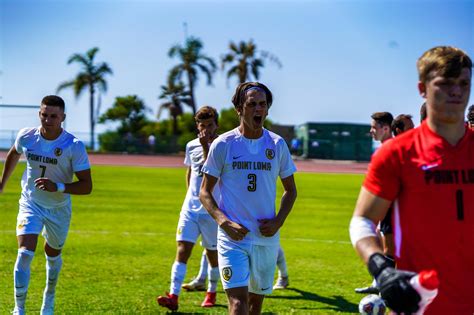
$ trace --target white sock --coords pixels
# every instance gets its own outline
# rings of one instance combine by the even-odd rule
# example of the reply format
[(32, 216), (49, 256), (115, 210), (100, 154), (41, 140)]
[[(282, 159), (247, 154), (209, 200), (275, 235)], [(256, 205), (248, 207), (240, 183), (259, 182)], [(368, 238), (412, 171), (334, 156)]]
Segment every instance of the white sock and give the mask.
[(209, 277), (208, 288), (207, 292), (216, 292), (218, 283), (220, 278), (219, 269), (218, 267), (213, 267), (209, 265), (208, 270)]
[(61, 255), (56, 256), (52, 257), (46, 255), (46, 285), (43, 296), (43, 302), (42, 309), (47, 308), (54, 308), (54, 296), (57, 283), (59, 275), (62, 265), (62, 259)]
[(200, 263), (200, 268), (198, 274), (196, 278), (200, 280), (205, 281), (208, 275), (208, 263), (206, 255), (206, 250), (204, 250), (202, 254), (202, 255)]
[(32, 260), (34, 256), (34, 251), (30, 251), (21, 247), (18, 251), (17, 259), (14, 268), (14, 286), (15, 304), (15, 308), (24, 309), (29, 284), (30, 276), (30, 267)]
[(181, 287), (185, 277), (187, 266), (185, 263), (183, 263), (175, 261), (172, 267), (171, 274), (171, 278), (170, 293), (175, 295), (179, 295), (180, 293)]
[(288, 273), (285, 256), (283, 251), (281, 247), (279, 247), (278, 255), (277, 260), (277, 264), (279, 277), (288, 277)]

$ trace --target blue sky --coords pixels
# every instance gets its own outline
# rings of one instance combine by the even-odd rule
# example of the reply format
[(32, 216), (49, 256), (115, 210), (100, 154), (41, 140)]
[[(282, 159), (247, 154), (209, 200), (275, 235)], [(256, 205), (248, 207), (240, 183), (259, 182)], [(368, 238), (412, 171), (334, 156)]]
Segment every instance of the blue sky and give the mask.
[[(95, 46), (101, 48), (96, 60), (108, 62), (115, 74), (108, 79), (109, 89), (103, 100), (102, 111), (112, 104), (116, 96), (137, 94), (151, 110), (151, 116), (158, 110), (160, 86), (165, 83), (168, 72), (177, 61), (166, 56), (170, 46), (184, 41), (183, 23), (187, 23), (187, 33), (203, 40), (205, 53), (218, 61), (227, 50), (228, 42), (253, 39), (259, 48), (275, 54), (284, 65), (281, 69), (268, 63), (259, 80), (268, 85), (274, 94), (274, 103), (268, 117), (279, 124), (298, 124), (311, 121), (368, 123), (371, 112), (389, 111), (396, 115), (402, 113), (413, 114), (418, 122), (419, 105), (423, 102), (417, 91), (416, 59), (426, 50), (436, 45), (451, 45), (459, 47), (474, 57), (474, 1), (222, 1), (164, 1), (78, 0), (72, 1), (0, 0), (0, 101), (4, 104), (37, 104), (45, 94), (53, 94), (60, 82), (73, 78), (79, 68), (65, 63), (74, 52), (82, 53)], [(215, 74), (214, 86), (206, 86), (204, 77), (198, 82), (196, 98), (199, 105), (210, 105), (220, 109), (229, 107), (236, 81), (232, 79), (227, 86), (225, 75), (220, 71)], [(89, 130), (87, 93), (77, 100), (70, 91), (61, 93), (67, 103), (68, 129), (74, 132), (85, 132)], [(37, 123), (36, 113), (28, 110), (0, 111), (0, 129), (16, 129)], [(99, 126), (99, 132), (111, 126)]]

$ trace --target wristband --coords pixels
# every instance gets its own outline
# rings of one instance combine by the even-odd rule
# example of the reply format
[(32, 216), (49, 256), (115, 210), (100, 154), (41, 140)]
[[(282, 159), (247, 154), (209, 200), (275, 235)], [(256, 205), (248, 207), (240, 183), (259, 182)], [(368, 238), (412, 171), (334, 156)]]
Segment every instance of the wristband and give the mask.
[(63, 193), (65, 190), (65, 184), (63, 183), (56, 183), (57, 187), (57, 191)]
[(384, 269), (389, 267), (393, 267), (393, 263), (380, 253), (375, 253), (370, 256), (370, 257), (368, 261), (368, 268), (370, 273), (376, 280), (379, 275)]

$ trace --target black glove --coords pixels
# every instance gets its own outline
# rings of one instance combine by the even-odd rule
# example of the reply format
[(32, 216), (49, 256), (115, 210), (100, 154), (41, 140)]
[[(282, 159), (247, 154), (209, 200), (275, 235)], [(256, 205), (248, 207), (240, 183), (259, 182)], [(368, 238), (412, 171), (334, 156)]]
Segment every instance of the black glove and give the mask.
[(398, 313), (415, 313), (419, 308), (418, 303), (420, 302), (421, 298), (417, 291), (413, 288), (409, 282), (412, 277), (416, 275), (416, 273), (402, 270), (397, 270), (392, 267), (393, 264), (384, 256), (378, 253), (374, 253), (369, 259), (368, 267), (371, 274), (377, 281), (381, 296), (392, 310)]

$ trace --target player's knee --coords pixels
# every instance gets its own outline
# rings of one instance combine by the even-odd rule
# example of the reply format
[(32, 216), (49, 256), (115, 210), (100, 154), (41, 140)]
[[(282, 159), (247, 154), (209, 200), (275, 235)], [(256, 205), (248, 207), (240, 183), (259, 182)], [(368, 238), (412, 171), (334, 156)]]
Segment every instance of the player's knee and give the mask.
[(248, 303), (247, 299), (243, 298), (238, 298), (234, 297), (229, 299), (229, 304), (230, 314), (248, 314)]
[(47, 256), (50, 257), (55, 257), (60, 255), (61, 253), (61, 249), (57, 249), (53, 248), (47, 243), (45, 243), (44, 249)]

